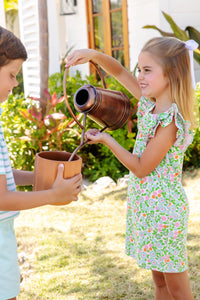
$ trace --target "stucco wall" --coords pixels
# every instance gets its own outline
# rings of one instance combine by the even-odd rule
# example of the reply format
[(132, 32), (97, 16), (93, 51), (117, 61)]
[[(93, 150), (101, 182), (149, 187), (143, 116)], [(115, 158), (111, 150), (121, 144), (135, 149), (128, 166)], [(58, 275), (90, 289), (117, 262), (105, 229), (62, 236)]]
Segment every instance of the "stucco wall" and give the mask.
[[(86, 13), (85, 1), (77, 1), (76, 14), (70, 15), (60, 15), (60, 1), (56, 0), (58, 26), (59, 30), (58, 34), (59, 44), (59, 55), (61, 59), (72, 47), (72, 51), (76, 49), (83, 48), (88, 48), (87, 26)], [(75, 74), (77, 68), (83, 75), (89, 73), (88, 63), (87, 65), (82, 65), (78, 67), (72, 67), (69, 71), (71, 75)]]

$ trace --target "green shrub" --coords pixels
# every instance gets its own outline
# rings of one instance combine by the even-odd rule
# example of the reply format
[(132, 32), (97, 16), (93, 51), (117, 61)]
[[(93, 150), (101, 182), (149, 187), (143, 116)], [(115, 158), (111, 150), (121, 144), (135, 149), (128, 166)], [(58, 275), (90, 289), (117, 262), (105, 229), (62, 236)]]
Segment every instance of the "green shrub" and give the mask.
[(16, 78), (18, 82), (18, 86), (14, 87), (12, 91), (12, 94), (15, 95), (19, 95), (24, 93), (23, 77), (23, 73), (22, 68), (17, 75)]
[(27, 101), (23, 97), (22, 95), (10, 95), (7, 101), (0, 105), (3, 109), (2, 120), (2, 126), (9, 153), (12, 164), (13, 167), (17, 169), (29, 170), (33, 170), (34, 160), (35, 155), (38, 150), (36, 146), (34, 146), (31, 140), (27, 141), (25, 138), (25, 132), (34, 130), (31, 122), (27, 120), (19, 113), (19, 109), (25, 109), (28, 105)]

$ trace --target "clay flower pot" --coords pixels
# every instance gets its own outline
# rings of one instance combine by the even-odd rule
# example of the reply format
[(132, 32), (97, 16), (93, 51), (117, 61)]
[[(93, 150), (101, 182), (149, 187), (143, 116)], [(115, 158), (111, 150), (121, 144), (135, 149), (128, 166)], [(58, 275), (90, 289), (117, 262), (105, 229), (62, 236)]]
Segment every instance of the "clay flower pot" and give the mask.
[(55, 180), (57, 174), (58, 166), (60, 163), (64, 164), (64, 178), (69, 178), (81, 173), (82, 160), (80, 156), (76, 155), (74, 157), (72, 161), (68, 161), (68, 160), (71, 155), (71, 153), (59, 151), (43, 151), (45, 152), (41, 152), (37, 153), (35, 158), (34, 179), (33, 190), (35, 191), (46, 190), (51, 188)]

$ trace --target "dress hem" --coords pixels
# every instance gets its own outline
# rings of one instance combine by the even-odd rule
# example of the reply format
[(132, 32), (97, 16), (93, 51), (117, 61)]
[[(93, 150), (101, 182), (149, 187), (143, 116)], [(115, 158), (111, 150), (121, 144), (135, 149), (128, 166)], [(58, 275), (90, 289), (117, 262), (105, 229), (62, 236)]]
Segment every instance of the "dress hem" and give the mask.
[(137, 266), (143, 269), (154, 271), (156, 271), (164, 273), (180, 273), (185, 272), (188, 268), (188, 266), (186, 266), (183, 270), (179, 271), (164, 271), (158, 268), (153, 268), (155, 267), (141, 265), (137, 262), (137, 258), (132, 254), (127, 254), (129, 253), (125, 252), (126, 255), (136, 260)]

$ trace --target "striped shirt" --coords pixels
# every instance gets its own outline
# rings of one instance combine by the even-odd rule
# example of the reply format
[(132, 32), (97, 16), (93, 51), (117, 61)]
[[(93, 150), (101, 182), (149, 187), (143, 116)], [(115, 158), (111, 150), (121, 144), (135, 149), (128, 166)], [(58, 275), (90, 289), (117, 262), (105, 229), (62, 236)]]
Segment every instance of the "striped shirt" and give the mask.
[[(4, 175), (6, 176), (7, 184), (7, 189), (10, 191), (16, 191), (16, 187), (14, 179), (12, 170), (9, 156), (6, 144), (3, 133), (1, 125), (1, 118), (2, 110), (0, 107), (0, 175)], [(19, 211), (0, 211), (0, 222), (4, 221), (10, 218), (17, 216), (19, 213)]]

